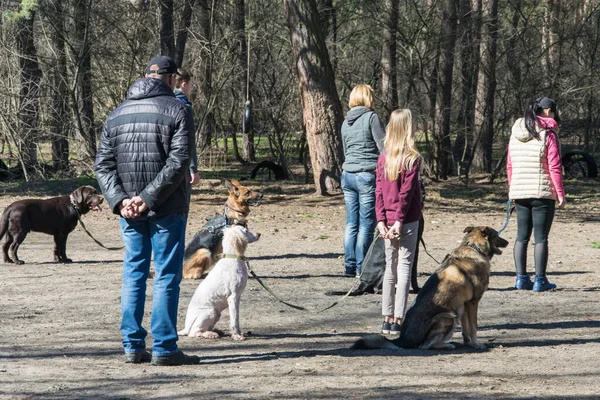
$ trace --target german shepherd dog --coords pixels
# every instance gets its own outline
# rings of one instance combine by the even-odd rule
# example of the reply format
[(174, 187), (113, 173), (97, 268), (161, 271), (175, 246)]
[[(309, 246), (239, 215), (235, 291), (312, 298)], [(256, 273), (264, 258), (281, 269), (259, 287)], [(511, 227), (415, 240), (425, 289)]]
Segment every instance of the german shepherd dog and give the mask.
[(218, 260), (218, 256), (223, 250), (222, 244), (223, 236), (223, 230), (226, 226), (235, 225), (240, 225), (247, 228), (247, 219), (251, 206), (258, 206), (263, 196), (260, 192), (254, 191), (247, 187), (243, 186), (235, 179), (224, 181), (224, 183), (229, 193), (222, 216), (216, 216), (199, 231), (195, 235), (187, 245), (184, 254), (183, 279), (200, 279), (206, 271), (212, 267)]
[(503, 253), (500, 249), (508, 247), (508, 241), (499, 237), (498, 232), (489, 227), (465, 227), (465, 235), (459, 247), (452, 251), (425, 283), (402, 322), (400, 336), (396, 339), (391, 341), (380, 335), (368, 335), (353, 344), (352, 349), (376, 349), (380, 348), (395, 349), (401, 348), (438, 349), (455, 349), (454, 345), (449, 343), (456, 325), (460, 320), (464, 345), (482, 350), (486, 347), (477, 341), (477, 315), (479, 302), (488, 287), (490, 272), (490, 261), (493, 256)]

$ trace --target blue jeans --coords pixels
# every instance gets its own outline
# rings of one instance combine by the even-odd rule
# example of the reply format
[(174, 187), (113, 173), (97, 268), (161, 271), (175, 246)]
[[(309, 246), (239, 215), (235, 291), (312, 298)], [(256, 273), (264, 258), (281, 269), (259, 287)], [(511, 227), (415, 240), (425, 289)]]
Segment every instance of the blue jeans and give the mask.
[(122, 313), (121, 332), (123, 336), (123, 345), (125, 353), (134, 353), (144, 351), (147, 332), (142, 326), (146, 296), (146, 282), (149, 275), (152, 252), (154, 254), (155, 278), (154, 282), (151, 321), (151, 330), (154, 340), (152, 348), (153, 355), (158, 356), (168, 355), (177, 351), (177, 332), (176, 325), (185, 241), (187, 214), (174, 214), (160, 217), (145, 217), (130, 219), (120, 218), (122, 239), (125, 246), (125, 253), (123, 263), (123, 279), (121, 303)]
[(343, 171), (341, 182), (344, 195), (346, 214), (346, 221), (344, 233), (344, 256), (346, 273), (353, 273), (360, 274), (363, 260), (374, 238), (374, 231), (376, 226), (375, 207), (375, 172), (360, 172), (354, 173)]

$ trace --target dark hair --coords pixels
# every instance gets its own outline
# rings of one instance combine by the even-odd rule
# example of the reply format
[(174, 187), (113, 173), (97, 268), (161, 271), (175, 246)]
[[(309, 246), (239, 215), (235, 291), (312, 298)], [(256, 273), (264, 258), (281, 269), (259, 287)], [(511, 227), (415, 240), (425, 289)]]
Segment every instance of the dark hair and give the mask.
[(532, 102), (526, 109), (524, 118), (525, 120), (525, 126), (531, 137), (535, 138), (536, 140), (540, 140), (540, 136), (538, 131), (536, 127), (539, 123), (538, 115), (540, 115), (545, 108), (550, 108), (554, 115), (554, 119), (559, 125), (560, 119), (556, 105), (556, 103), (551, 99), (547, 97), (541, 97)]
[(181, 68), (177, 68), (177, 73), (175, 77), (175, 82), (176, 88), (180, 88), (182, 83), (185, 82), (190, 82), (190, 81), (193, 76), (187, 69)]

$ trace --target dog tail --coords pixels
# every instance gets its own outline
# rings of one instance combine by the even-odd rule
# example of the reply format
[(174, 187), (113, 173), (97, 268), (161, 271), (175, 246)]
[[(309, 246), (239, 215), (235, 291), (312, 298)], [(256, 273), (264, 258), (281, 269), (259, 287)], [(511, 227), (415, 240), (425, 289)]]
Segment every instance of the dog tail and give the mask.
[(376, 334), (372, 334), (357, 340), (351, 347), (351, 349), (382, 349), (401, 350), (401, 348), (397, 346), (389, 340), (383, 336)]
[(0, 240), (3, 238), (7, 231), (8, 227), (8, 221), (10, 212), (8, 208), (4, 210), (0, 219)]

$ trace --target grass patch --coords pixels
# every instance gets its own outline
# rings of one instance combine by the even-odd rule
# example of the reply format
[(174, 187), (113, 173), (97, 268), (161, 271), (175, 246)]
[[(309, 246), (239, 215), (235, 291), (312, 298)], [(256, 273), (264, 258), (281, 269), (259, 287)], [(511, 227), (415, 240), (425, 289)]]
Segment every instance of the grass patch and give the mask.
[(596, 249), (600, 249), (600, 242), (592, 242), (591, 247)]

